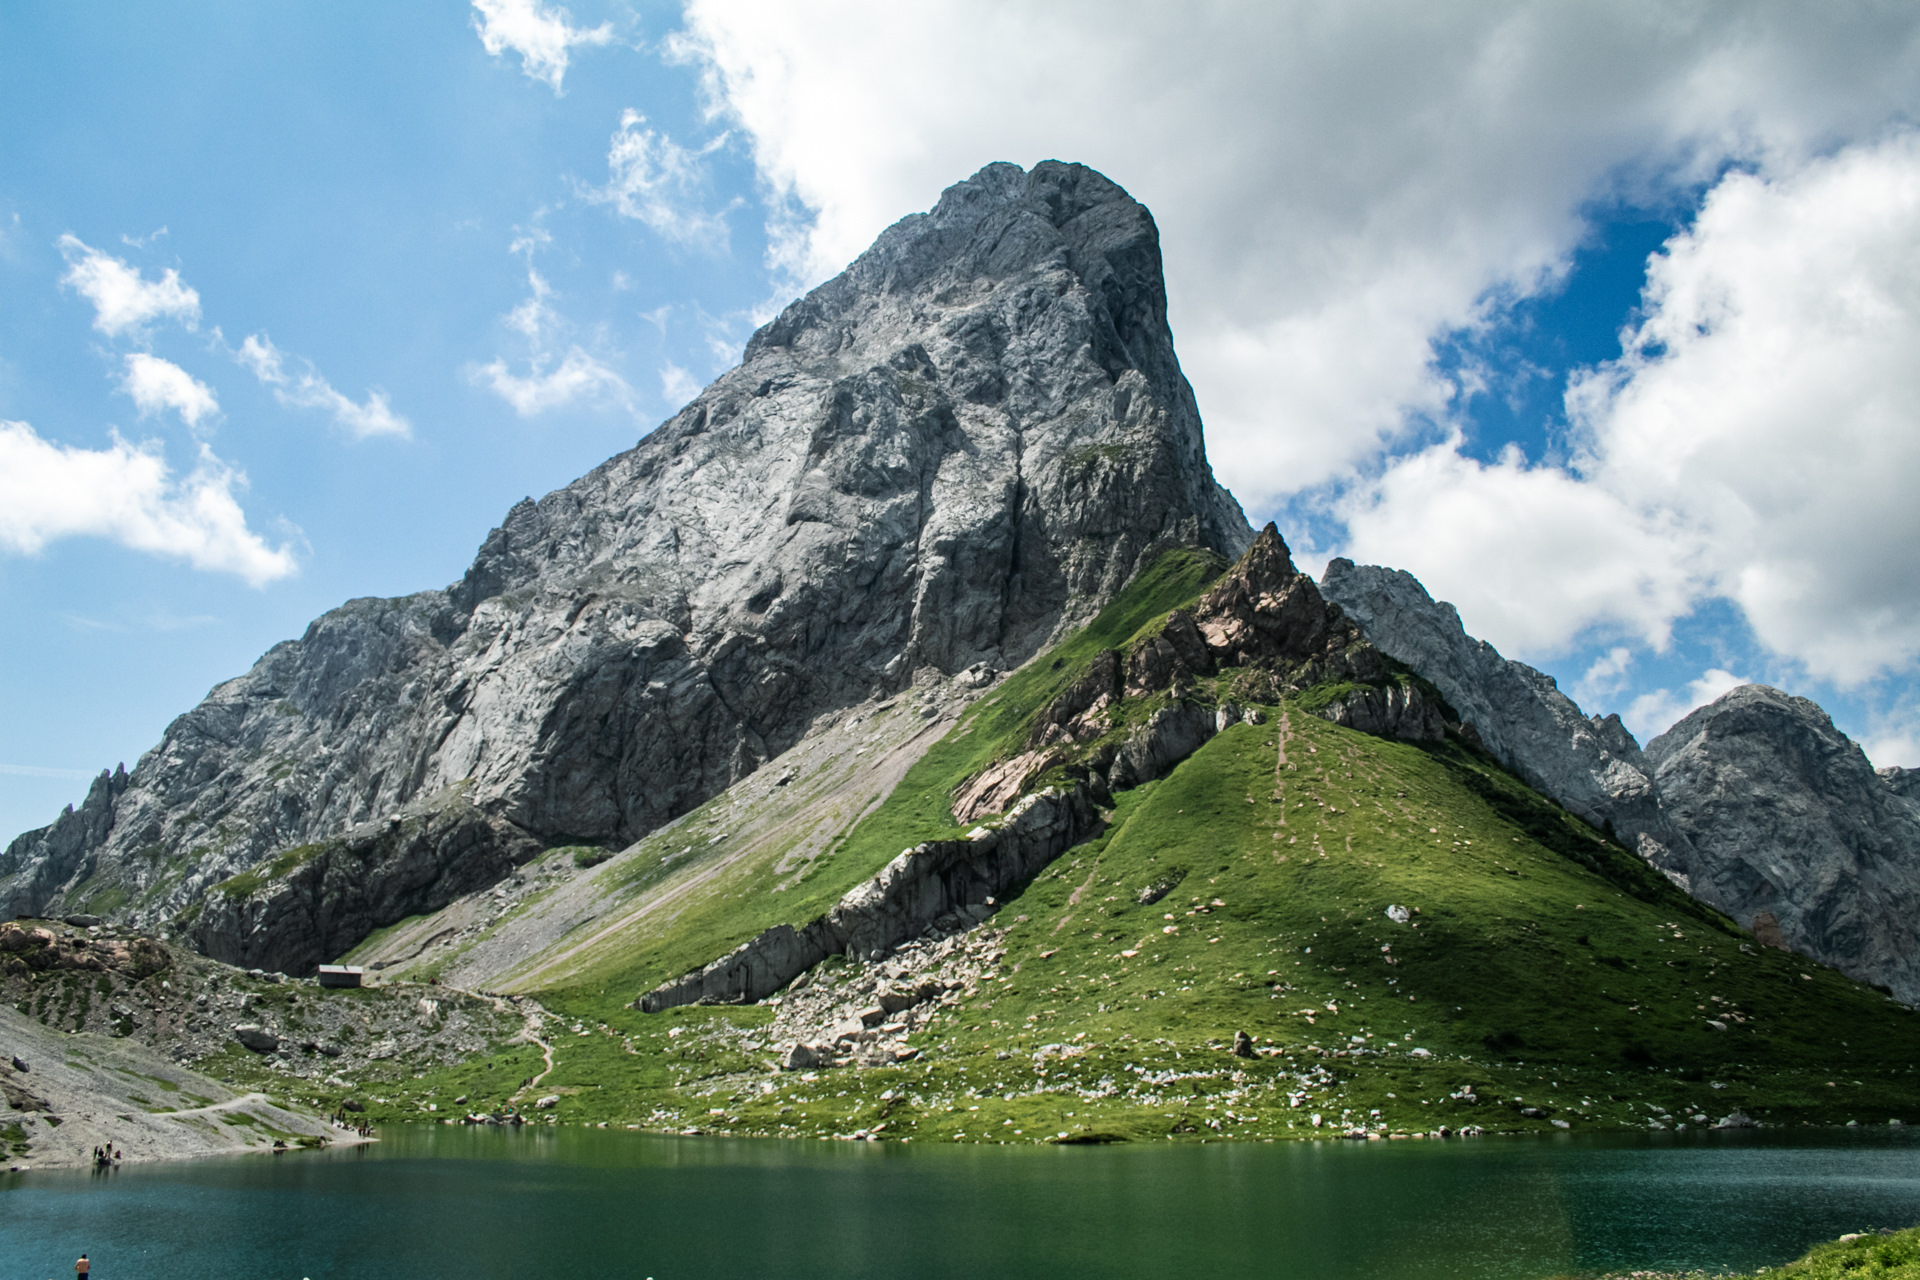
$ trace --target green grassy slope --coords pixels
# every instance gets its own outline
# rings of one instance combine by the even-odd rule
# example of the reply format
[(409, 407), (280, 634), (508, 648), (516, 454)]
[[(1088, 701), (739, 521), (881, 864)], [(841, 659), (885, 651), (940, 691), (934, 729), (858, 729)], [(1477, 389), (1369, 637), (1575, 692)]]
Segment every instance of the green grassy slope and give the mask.
[[(1243, 1031), (1300, 1063), (1330, 1064), (1351, 1080), (1286, 1111), (1373, 1119), (1391, 1131), (1475, 1124), (1498, 1129), (1643, 1125), (1651, 1115), (1722, 1117), (1739, 1107), (1768, 1122), (1912, 1119), (1920, 1105), (1920, 1019), (1874, 990), (1783, 952), (1762, 948), (1483, 760), (1451, 745), (1428, 749), (1356, 734), (1294, 710), (1278, 802), (1274, 726), (1237, 726), (1214, 740), (1165, 780), (1127, 796), (1107, 838), (1063, 858), (1002, 913), (1014, 917), (1003, 981), (937, 1038), (955, 1057), (1081, 1040), (1110, 1066), (1150, 1045), (1191, 1055)], [(1264, 1114), (1256, 1112), (1251, 1131), (1270, 1133), (1299, 1117)], [(1141, 906), (1140, 891), (1181, 877), (1161, 902)], [(1396, 903), (1418, 911), (1405, 926), (1385, 914)], [(1477, 1105), (1445, 1096), (1474, 1084)], [(1137, 1132), (1150, 1118), (1117, 1104)], [(1239, 1069), (1260, 1080), (1276, 1059)]]
[[(1275, 801), (1277, 723), (1229, 729), (1162, 781), (1126, 794), (1105, 837), (1069, 852), (1002, 911), (1007, 953), (995, 980), (916, 1038), (925, 1060), (887, 1069), (767, 1076), (769, 1047), (752, 1039), (767, 1010), (689, 1008), (651, 1016), (563, 994), (555, 999), (588, 1033), (556, 1039), (559, 1119), (752, 1133), (842, 1134), (883, 1124), (890, 1138), (989, 1140), (1318, 1137), (1360, 1123), (1389, 1134), (1478, 1125), (1493, 1132), (1689, 1124), (1743, 1110), (1771, 1125), (1920, 1120), (1920, 1019), (1874, 990), (1786, 953), (1759, 947), (1484, 761), (1452, 746), (1421, 748), (1346, 731), (1293, 708), (1279, 803)], [(1228, 1053), (1233, 1033), (1245, 1030), (1263, 1050), (1252, 1062)], [(489, 1083), (477, 1064), (446, 1084), (475, 1094)], [(1162, 900), (1143, 906), (1140, 891), (1178, 879)], [(1418, 910), (1404, 926), (1384, 914), (1394, 904)], [(1574, 858), (1527, 833), (1530, 826), (1579, 854)]]
[[(947, 803), (954, 784), (1021, 745), (1036, 713), (1104, 647), (1121, 644), (1199, 591), (1220, 566), (1190, 555), (1164, 561), (1084, 632), (1005, 682), (916, 764), (889, 799), (850, 832), (798, 895), (742, 892), (685, 913), (666, 930), (611, 952), (582, 979), (542, 996), (581, 1028), (555, 1039), (554, 1120), (776, 1134), (841, 1134), (883, 1126), (886, 1137), (1009, 1141), (1319, 1136), (1361, 1124), (1382, 1135), (1471, 1126), (1506, 1131), (1696, 1125), (1741, 1110), (1769, 1124), (1920, 1121), (1920, 1017), (1876, 991), (1785, 952), (1765, 948), (1485, 758), (1454, 743), (1418, 746), (1344, 730), (1309, 713), (1316, 691), (1264, 708), (1266, 723), (1229, 728), (1162, 780), (1121, 795), (1106, 833), (1066, 854), (998, 914), (1006, 954), (993, 979), (914, 1038), (922, 1060), (884, 1069), (770, 1075), (765, 1008), (687, 1008), (646, 1016), (626, 1006), (636, 993), (776, 921), (804, 922), (908, 844), (954, 831)], [(484, 1066), (416, 1086), (488, 1097)], [(1252, 1060), (1228, 1052), (1242, 1030), (1260, 1047)]]

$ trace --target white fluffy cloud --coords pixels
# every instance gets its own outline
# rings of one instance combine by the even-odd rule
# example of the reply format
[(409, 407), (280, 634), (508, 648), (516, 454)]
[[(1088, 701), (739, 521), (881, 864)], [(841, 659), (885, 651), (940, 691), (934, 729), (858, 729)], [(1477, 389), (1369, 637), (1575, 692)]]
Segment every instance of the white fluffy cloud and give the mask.
[(1526, 465), (1515, 456), (1485, 467), (1447, 443), (1390, 463), (1377, 485), (1347, 500), (1351, 555), (1406, 567), (1460, 607), (1470, 626), (1504, 648), (1537, 655), (1563, 646), (1588, 626), (1613, 627), (1660, 648), (1672, 621), (1712, 595), (1736, 602), (1762, 645), (1818, 677), (1847, 687), (1920, 659), (1920, 509), (1911, 492), (1920, 467), (1920, 134), (1908, 132), (1844, 150), (1773, 178), (1735, 171), (1711, 189), (1693, 225), (1650, 261), (1640, 324), (1625, 336), (1625, 356), (1574, 380), (1567, 401), (1580, 452), (1571, 468)]
[(1643, 319), (1620, 360), (1575, 383), (1569, 409), (1586, 436), (1593, 482), (1665, 516), (1698, 550), (1708, 589), (1738, 603), (1762, 644), (1845, 686), (1920, 658), (1920, 510), (1912, 486), (1920, 471), (1920, 134), (1908, 132), (1845, 151), (1776, 180), (1737, 172), (1714, 188), (1689, 233), (1676, 238), (1650, 264)]
[(488, 54), (498, 57), (508, 50), (519, 53), (525, 75), (548, 84), (558, 96), (562, 90), (562, 81), (570, 61), (571, 47), (604, 45), (614, 39), (610, 23), (589, 29), (573, 27), (568, 9), (558, 6), (547, 6), (536, 0), (473, 0), (475, 26)]
[(498, 358), (473, 371), (474, 380), (500, 396), (522, 417), (528, 417), (608, 394), (624, 395), (628, 387), (619, 375), (576, 346), (555, 364), (550, 359), (536, 359), (528, 375), (515, 375), (504, 360)]
[(122, 260), (90, 247), (71, 234), (63, 234), (57, 244), (69, 264), (61, 283), (76, 290), (96, 308), (94, 328), (112, 338), (139, 331), (151, 320), (170, 317), (191, 330), (196, 326), (200, 312), (198, 292), (183, 283), (176, 270), (166, 269), (158, 281), (148, 281), (139, 270)]
[[(610, 397), (625, 401), (631, 392), (623, 377), (577, 345), (569, 345), (563, 355), (555, 356), (551, 336), (566, 331), (567, 324), (551, 304), (553, 290), (542, 275), (530, 267), (528, 271), (529, 295), (504, 318), (506, 325), (525, 336), (530, 353), (528, 373), (516, 374), (502, 357), (467, 369), (468, 379), (502, 397), (521, 417), (530, 417), (580, 402)], [(525, 239), (515, 241), (512, 252), (531, 252)]]
[(702, 389), (698, 380), (687, 370), (669, 361), (665, 364), (660, 373), (662, 395), (669, 404), (677, 406), (690, 402)]
[(254, 373), (259, 381), (271, 387), (278, 402), (293, 407), (321, 409), (357, 439), (378, 435), (411, 436), (409, 420), (393, 411), (385, 392), (370, 390), (364, 402), (356, 402), (337, 390), (305, 360), (299, 372), (288, 372), (286, 357), (264, 333), (247, 336), (235, 354), (237, 359)]
[(126, 357), (123, 387), (144, 417), (171, 408), (190, 426), (197, 426), (202, 419), (218, 412), (217, 400), (212, 390), (172, 362), (146, 353), (135, 352)]
[(1435, 597), (1453, 602), (1471, 631), (1511, 654), (1552, 652), (1588, 626), (1610, 623), (1657, 647), (1665, 646), (1673, 618), (1688, 611), (1698, 580), (1689, 542), (1656, 516), (1645, 514), (1613, 492), (1556, 467), (1528, 465), (1513, 449), (1491, 466), (1461, 455), (1457, 438), (1397, 460), (1374, 485), (1352, 492), (1339, 508), (1351, 533), (1345, 554), (1359, 561), (1402, 567), (1415, 574)]
[(234, 493), (246, 480), (203, 447), (193, 473), (177, 479), (156, 451), (138, 448), (118, 439), (104, 451), (75, 448), (43, 440), (27, 423), (0, 421), (0, 550), (31, 555), (60, 538), (83, 536), (106, 538), (138, 551), (184, 559), (198, 569), (232, 573), (257, 587), (295, 572), (295, 561), (289, 547), (272, 548), (249, 528)]
[(1583, 207), (1621, 191), (1655, 192), (1712, 175), (1727, 157), (1789, 168), (1837, 137), (1856, 136), (1920, 104), (1917, 13), (1897, 7), (1692, 3), (1432, 6), (1405, 0), (1275, 0), (1261, 5), (1193, 6), (1082, 0), (1039, 6), (1008, 0), (937, 0), (911, 5), (848, 0), (799, 6), (776, 0), (690, 0), (680, 51), (705, 65), (718, 108), (744, 131), (766, 184), (795, 214), (778, 232), (777, 261), (803, 283), (834, 272), (900, 214), (929, 206), (941, 188), (992, 160), (1079, 159), (1102, 170), (1152, 207), (1163, 233), (1176, 331), (1207, 422), (1215, 468), (1252, 509), (1348, 473), (1403, 436), (1409, 419), (1441, 410), (1449, 391), (1430, 363), (1434, 335), (1482, 316), (1490, 297), (1531, 290), (1563, 268), (1584, 231)]
[(649, 127), (643, 114), (628, 108), (611, 140), (608, 153), (609, 181), (604, 187), (585, 189), (582, 194), (592, 202), (611, 203), (622, 216), (638, 220), (662, 236), (681, 243), (723, 246), (727, 228), (721, 216), (699, 208), (696, 195), (704, 180), (700, 159), (725, 143), (725, 134), (696, 152), (674, 143), (664, 132)]
[(1692, 681), (1681, 692), (1663, 688), (1636, 697), (1620, 718), (1643, 744), (1663, 732), (1691, 711), (1714, 701), (1731, 690), (1750, 682), (1721, 668), (1710, 668)]

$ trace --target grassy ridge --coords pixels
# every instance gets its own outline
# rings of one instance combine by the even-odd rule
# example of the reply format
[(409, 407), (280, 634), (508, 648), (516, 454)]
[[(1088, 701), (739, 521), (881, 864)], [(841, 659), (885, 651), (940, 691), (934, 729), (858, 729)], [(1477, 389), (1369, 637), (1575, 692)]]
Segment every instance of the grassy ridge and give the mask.
[[(1348, 731), (1291, 707), (1272, 707), (1267, 725), (1229, 728), (1163, 780), (1124, 794), (1105, 835), (1066, 854), (1001, 911), (1006, 956), (993, 979), (915, 1038), (924, 1060), (885, 1069), (768, 1075), (764, 1008), (688, 1008), (651, 1016), (590, 1001), (556, 1001), (584, 1030), (556, 1037), (557, 1120), (797, 1136), (843, 1134), (884, 1124), (889, 1138), (984, 1141), (1308, 1138), (1363, 1125), (1382, 1135), (1478, 1126), (1494, 1133), (1697, 1125), (1741, 1110), (1772, 1126), (1920, 1121), (1920, 1018), (1875, 990), (1752, 939), (1650, 876), (1580, 823), (1456, 746), (1420, 747)], [(1262, 1053), (1250, 1061), (1228, 1052), (1235, 1031), (1253, 1036)], [(1286, 711), (1288, 766), (1279, 768), (1277, 720)], [(458, 1091), (473, 1092), (489, 1082), (470, 1068)], [(1402, 925), (1385, 915), (1396, 904), (1416, 912)]]

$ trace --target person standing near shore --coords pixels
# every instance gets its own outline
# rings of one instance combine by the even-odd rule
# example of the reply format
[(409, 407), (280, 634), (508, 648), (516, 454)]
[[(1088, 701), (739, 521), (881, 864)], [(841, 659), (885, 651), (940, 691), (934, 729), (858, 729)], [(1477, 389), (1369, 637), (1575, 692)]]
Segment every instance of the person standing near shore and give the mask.
[(90, 1273), (90, 1263), (86, 1254), (82, 1253), (74, 1265), (74, 1272), (81, 1277), (87, 1277)]

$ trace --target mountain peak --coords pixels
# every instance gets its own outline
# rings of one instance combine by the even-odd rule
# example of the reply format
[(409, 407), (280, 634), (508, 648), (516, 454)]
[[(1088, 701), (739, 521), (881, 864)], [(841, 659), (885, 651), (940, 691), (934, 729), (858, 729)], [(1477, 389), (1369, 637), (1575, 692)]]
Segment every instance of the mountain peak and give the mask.
[[(681, 815), (803, 739), (824, 716), (916, 683), (1014, 667), (1095, 612), (1162, 550), (1184, 544), (1236, 556), (1251, 536), (1239, 508), (1211, 476), (1194, 399), (1173, 352), (1154, 220), (1118, 186), (1084, 166), (1047, 162), (1029, 170), (994, 164), (948, 190), (932, 211), (900, 220), (844, 272), (795, 302), (748, 343), (743, 360), (638, 444), (557, 492), (514, 506), (452, 589), (342, 605), (185, 715), (97, 809), (19, 838), (0, 859), (0, 908), (33, 912), (111, 901), (141, 923), (167, 918), (280, 850), (345, 839), (369, 869), (413, 864), (409, 891), (336, 902), (273, 889), (221, 895), (195, 927), (224, 957), (268, 965), (278, 940), (296, 939), (302, 960), (351, 945), (353, 931), (438, 905), (461, 879), (455, 865), (508, 866), (531, 841), (628, 842)], [(152, 847), (183, 852), (177, 865), (138, 854)]]

